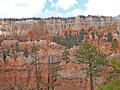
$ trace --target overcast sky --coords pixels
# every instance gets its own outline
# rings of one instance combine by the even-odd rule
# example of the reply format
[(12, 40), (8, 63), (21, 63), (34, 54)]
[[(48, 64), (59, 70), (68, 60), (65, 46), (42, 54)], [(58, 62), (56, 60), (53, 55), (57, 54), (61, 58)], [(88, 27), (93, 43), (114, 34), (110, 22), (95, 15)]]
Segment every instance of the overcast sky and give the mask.
[(97, 15), (102, 16), (100, 15), (109, 16), (116, 16), (120, 14), (120, 0), (0, 0), (0, 18), (15, 18), (32, 17), (40, 17), (42, 18), (54, 16), (57, 17), (57, 16), (64, 17), (68, 17), (80, 15)]

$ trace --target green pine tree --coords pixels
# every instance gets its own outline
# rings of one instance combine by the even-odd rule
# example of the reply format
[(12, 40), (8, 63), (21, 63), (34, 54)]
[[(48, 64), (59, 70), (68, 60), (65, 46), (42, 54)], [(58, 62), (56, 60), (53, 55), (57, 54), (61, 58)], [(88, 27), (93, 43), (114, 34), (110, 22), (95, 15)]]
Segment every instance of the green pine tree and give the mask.
[(120, 61), (115, 58), (113, 58), (109, 61), (109, 65), (112, 69), (109, 73), (108, 78), (107, 79), (111, 81), (111, 80), (116, 79), (118, 79), (120, 82)]
[(4, 62), (6, 61), (6, 58), (8, 54), (6, 47), (3, 47), (2, 50), (2, 54)]
[(110, 33), (108, 33), (107, 40), (108, 42), (112, 42), (112, 34)]
[(90, 33), (92, 34), (92, 39), (95, 40), (95, 36), (94, 32)]
[(16, 42), (16, 46), (15, 47), (17, 53), (19, 51), (18, 42)]
[(5, 51), (3, 49), (2, 53), (4, 62), (5, 62), (7, 56)]
[(107, 82), (105, 82), (99, 86), (99, 90), (120, 90), (120, 61), (114, 58), (112, 58), (109, 62), (109, 67), (110, 65), (111, 69), (108, 74), (108, 78), (107, 76), (106, 80), (107, 78)]
[(78, 42), (81, 43), (82, 43), (82, 42), (84, 35), (84, 31), (81, 31), (78, 36)]
[(70, 61), (69, 56), (70, 54), (68, 50), (66, 49), (62, 54), (62, 58), (61, 59), (65, 61), (67, 62), (65, 63), (69, 63)]
[(115, 39), (117, 38), (113, 39), (111, 49), (115, 51), (115, 55), (117, 53), (116, 49), (117, 49), (119, 44), (118, 43), (117, 39)]
[(107, 64), (107, 60), (105, 55), (101, 52), (97, 50), (97, 48), (91, 45), (90, 44), (88, 41), (85, 41), (80, 47), (75, 56), (76, 56), (78, 64), (82, 64), (81, 63), (89, 65), (87, 66), (89, 67), (85, 67), (85, 71), (86, 77), (87, 75), (90, 79), (90, 84), (91, 90), (94, 90), (93, 81), (95, 79), (101, 76), (101, 72), (103, 68), (103, 66)]
[(24, 55), (27, 59), (29, 56), (29, 52), (27, 48), (25, 48), (24, 51)]
[(32, 47), (32, 51), (34, 59), (35, 70), (36, 80), (37, 86), (37, 90), (39, 90), (41, 88), (40, 83), (38, 72), (38, 68), (37, 61), (38, 60), (37, 55), (37, 48), (34, 44)]
[(1, 47), (2, 40), (0, 40), (0, 45)]
[(111, 81), (100, 85), (98, 90), (120, 90), (120, 81), (118, 79), (114, 79)]

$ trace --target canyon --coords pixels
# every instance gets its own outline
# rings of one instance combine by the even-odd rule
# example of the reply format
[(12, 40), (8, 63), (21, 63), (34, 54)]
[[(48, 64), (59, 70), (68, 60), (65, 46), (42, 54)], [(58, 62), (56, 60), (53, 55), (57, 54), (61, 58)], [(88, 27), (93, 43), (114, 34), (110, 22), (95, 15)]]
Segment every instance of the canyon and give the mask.
[[(40, 86), (40, 90), (90, 90), (90, 81), (83, 71), (83, 68), (88, 66), (85, 64), (77, 64), (76, 61), (75, 54), (80, 47), (79, 44), (80, 44), (87, 40), (89, 41), (91, 45), (96, 46), (97, 50), (102, 51), (105, 55), (106, 53), (107, 58), (116, 57), (120, 60), (120, 47), (119, 45), (116, 49), (116, 53), (115, 55), (114, 50), (111, 50), (112, 43), (108, 41), (108, 33), (111, 33), (112, 39), (117, 39), (118, 43), (120, 43), (120, 16), (115, 17), (99, 16), (92, 16), (88, 15), (90, 16), (81, 16), (66, 18), (59, 18), (61, 17), (55, 18), (55, 17), (40, 19), (42, 18), (36, 19), (19, 19), (15, 20), (9, 19), (1, 19), (0, 22), (0, 38), (1, 42), (0, 49), (0, 90), (38, 90), (37, 88), (37, 84), (38, 82)], [(77, 39), (72, 39), (70, 40), (75, 40), (78, 45), (74, 44), (69, 48), (64, 44), (66, 43), (61, 43), (54, 40), (54, 38), (61, 39), (62, 42), (66, 40), (66, 33), (67, 33), (69, 37), (77, 37)], [(102, 72), (103, 76), (99, 78), (94, 81), (94, 88), (96, 89), (100, 83), (104, 82), (106, 77), (108, 73), (105, 71), (107, 71), (111, 70), (107, 67), (104, 67), (104, 69)], [(56, 78), (51, 77), (53, 72), (51, 69), (52, 66), (60, 66), (58, 65), (62, 66), (63, 70), (57, 72), (60, 76)], [(64, 60), (61, 59), (62, 53), (67, 49), (70, 53), (69, 57), (71, 62), (67, 64)], [(53, 84), (54, 80), (62, 85), (58, 86), (60, 85), (54, 87), (54, 89), (44, 85), (48, 82), (48, 81)], [(9, 55), (6, 56), (5, 60), (3, 60), (3, 52), (4, 50), (9, 51)], [(81, 43), (77, 41), (81, 36), (80, 32), (83, 32), (87, 34), (83, 35), (83, 39)], [(29, 57), (25, 57), (24, 52), (25, 54), (25, 49), (27, 49), (29, 53)], [(33, 46), (37, 47), (36, 54), (32, 53), (33, 47), (32, 49)], [(36, 75), (36, 64), (37, 66), (38, 71), (37, 73), (38, 77), (38, 81), (37, 82)], [(16, 50), (16, 47), (19, 48), (19, 51)], [(93, 34), (91, 33), (94, 33), (94, 37), (93, 39)], [(99, 35), (101, 35), (100, 39)], [(36, 59), (34, 55), (36, 55)], [(50, 77), (49, 79), (47, 78)]]
[(90, 16), (79, 16), (67, 18), (53, 17), (49, 18), (37, 19), (38, 20), (30, 19), (27, 20), (26, 18), (25, 20), (23, 19), (19, 20), (21, 19), (16, 20), (12, 19), (14, 20), (8, 19), (2, 20), (1, 18), (0, 23), (0, 33), (5, 35), (12, 34), (14, 32), (18, 33), (19, 34), (24, 34), (28, 32), (29, 30), (33, 29), (37, 28), (35, 29), (43, 30), (43, 31), (47, 30), (51, 33), (52, 33), (56, 34), (59, 30), (60, 33), (63, 29), (67, 29), (78, 30), (85, 28), (88, 28), (92, 26), (94, 26), (96, 28), (105, 27), (103, 26), (117, 25), (117, 28), (119, 32), (120, 24), (120, 16), (115, 17), (107, 16), (94, 16), (88, 15)]

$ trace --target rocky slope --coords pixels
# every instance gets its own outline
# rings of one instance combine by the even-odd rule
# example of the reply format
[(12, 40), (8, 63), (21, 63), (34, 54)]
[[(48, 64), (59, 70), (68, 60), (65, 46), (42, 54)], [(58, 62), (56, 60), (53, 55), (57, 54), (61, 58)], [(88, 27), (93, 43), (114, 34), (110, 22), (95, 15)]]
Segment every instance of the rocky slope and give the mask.
[(23, 34), (27, 33), (30, 30), (35, 29), (44, 31), (47, 30), (51, 33), (57, 33), (58, 31), (60, 32), (64, 29), (80, 30), (80, 29), (84, 28), (88, 28), (92, 26), (96, 27), (97, 28), (98, 28), (111, 25), (117, 25), (117, 29), (119, 30), (120, 26), (120, 16), (116, 17), (99, 16), (76, 16), (78, 17), (66, 18), (49, 18), (45, 19), (33, 20), (20, 20), (16, 21), (8, 20), (1, 20), (0, 23), (0, 34), (8, 35), (13, 33), (14, 31), (14, 33)]

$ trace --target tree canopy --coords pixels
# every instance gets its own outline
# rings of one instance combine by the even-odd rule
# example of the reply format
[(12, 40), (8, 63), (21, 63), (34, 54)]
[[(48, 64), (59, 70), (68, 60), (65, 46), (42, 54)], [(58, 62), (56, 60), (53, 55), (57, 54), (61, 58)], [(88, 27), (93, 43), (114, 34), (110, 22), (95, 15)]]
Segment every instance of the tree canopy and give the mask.
[(96, 47), (91, 45), (90, 44), (88, 41), (85, 41), (80, 47), (77, 52), (75, 56), (76, 56), (78, 64), (81, 64), (82, 63), (87, 65), (87, 67), (85, 67), (85, 71), (86, 77), (87, 75), (90, 79), (91, 85), (91, 90), (93, 90), (93, 79), (95, 79), (101, 76), (103, 74), (101, 73), (103, 69), (103, 66), (107, 65), (108, 60), (106, 59), (106, 55), (99, 51), (98, 51)]
[(116, 52), (114, 53), (117, 53), (116, 49), (117, 49), (119, 44), (118, 43), (117, 39), (115, 39), (117, 38), (113, 39), (111, 49), (112, 49)]

